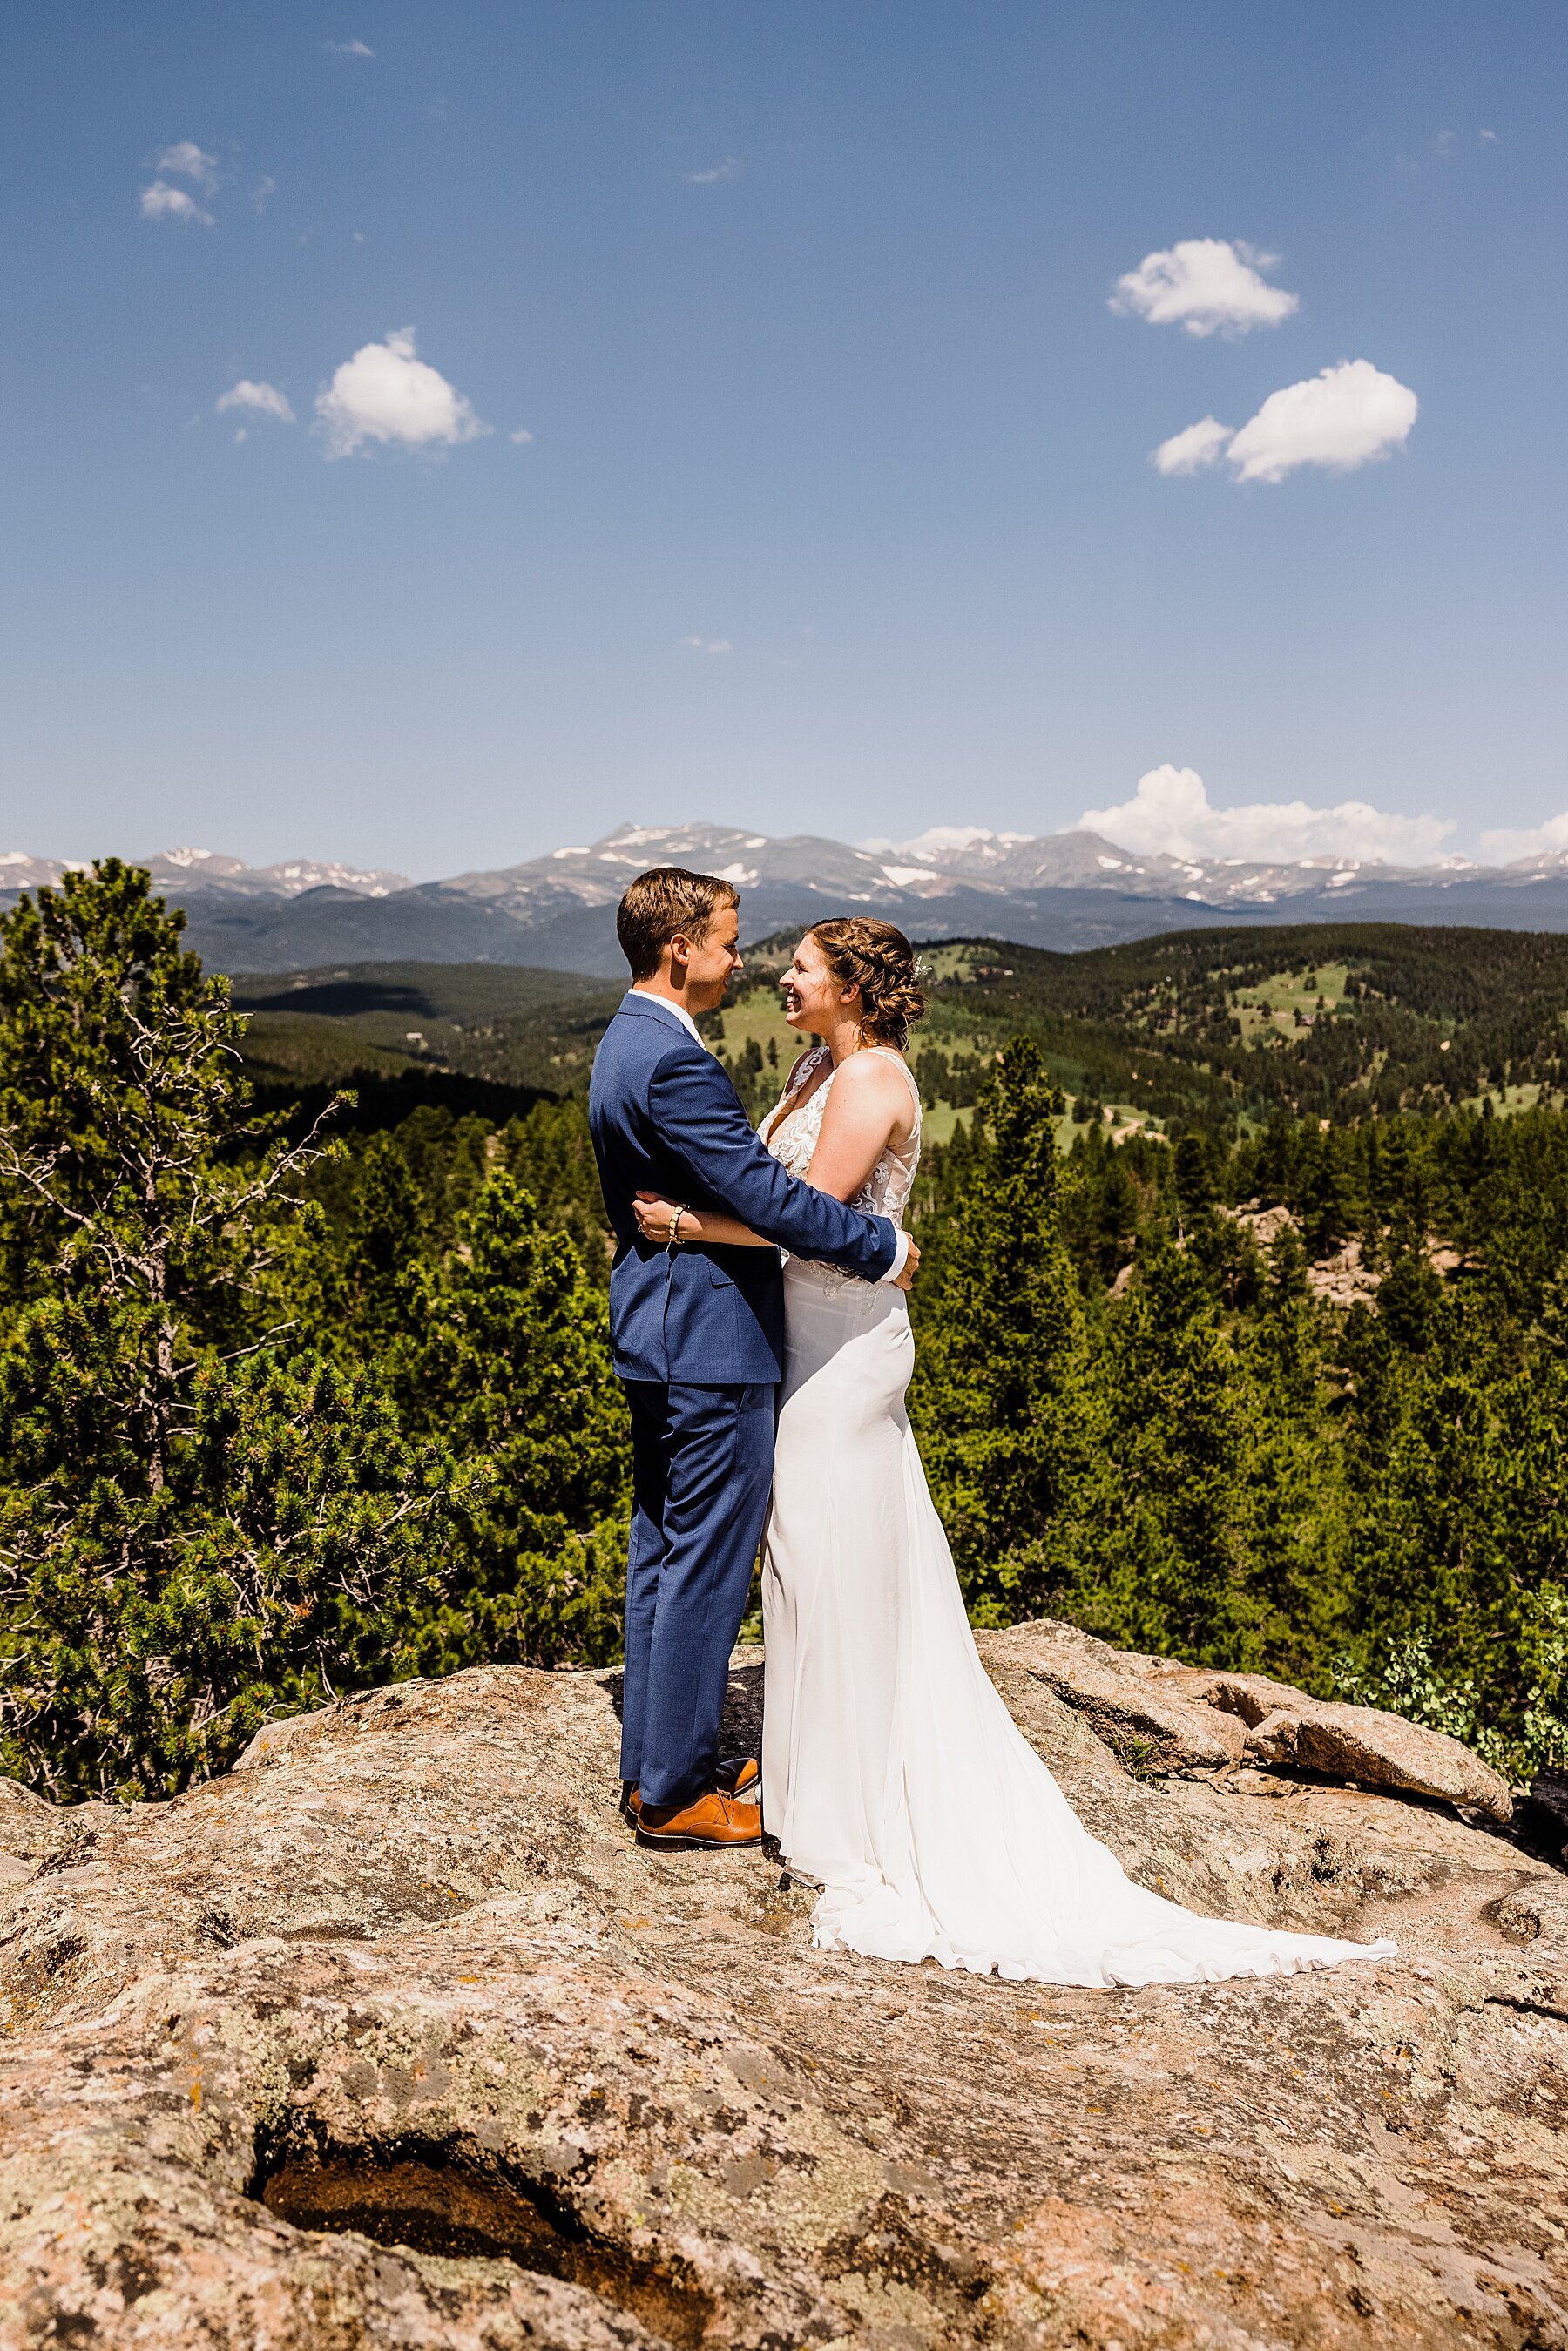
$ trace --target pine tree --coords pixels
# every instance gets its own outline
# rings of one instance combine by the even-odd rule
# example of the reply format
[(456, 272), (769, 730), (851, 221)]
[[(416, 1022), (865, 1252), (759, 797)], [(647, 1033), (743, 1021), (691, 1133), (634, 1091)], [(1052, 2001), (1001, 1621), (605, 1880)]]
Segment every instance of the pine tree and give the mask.
[(979, 1622), (1005, 1622), (1040, 1609), (1051, 1583), (1055, 1530), (1076, 1461), (1075, 1383), (1082, 1348), (1082, 1314), (1078, 1287), (1061, 1235), (1055, 1123), (1063, 1108), (1032, 1040), (1019, 1037), (1000, 1052), (981, 1093), (967, 1144), (948, 1163), (956, 1179), (931, 1266), (917, 1287), (918, 1345), (911, 1403), (933, 1491), (949, 1534), (972, 1613)]
[(336, 1281), (323, 1284), (333, 1303), (330, 1331), (322, 1333), (361, 1353), (376, 1353), (405, 1327), (411, 1280), (423, 1258), (428, 1237), (429, 1219), (425, 1203), (402, 1149), (390, 1134), (371, 1135), (360, 1164)]
[(579, 1097), (537, 1102), (525, 1118), (512, 1120), (501, 1138), (503, 1164), (534, 1199), (549, 1225), (570, 1235), (591, 1280), (600, 1289), (608, 1289), (612, 1253), (606, 1242), (603, 1205), (584, 1102)]
[(1354, 1562), (1343, 1452), (1330, 1414), (1324, 1320), (1308, 1288), (1306, 1254), (1293, 1228), (1286, 1225), (1272, 1243), (1254, 1312), (1238, 1319), (1233, 1339), (1239, 1388), (1240, 1447), (1235, 1467), (1239, 1519), (1239, 1568), (1230, 1604), (1233, 1630), (1228, 1661), (1328, 1692), (1333, 1681), (1333, 1662), (1343, 1646)]
[(1422, 1315), (1366, 1321), (1354, 1334), (1355, 1399), (1347, 1468), (1357, 1508), (1353, 1531), (1356, 1566), (1348, 1654), (1372, 1702), (1393, 1702), (1480, 1744), (1502, 1768), (1516, 1771), (1568, 1761), (1568, 1367), (1548, 1344), (1522, 1367), (1510, 1364), (1484, 1295), (1427, 1302)]
[(588, 1280), (571, 1238), (545, 1226), (531, 1197), (505, 1172), (486, 1182), (470, 1214), (457, 1217), (456, 1245), (441, 1266), (422, 1266), (406, 1288), (405, 1339), (392, 1350), (391, 1365), (409, 1425), (439, 1433), (460, 1458), (485, 1466), (450, 1560), (452, 1599), (425, 1629), (420, 1651), (428, 1671), (494, 1656), (541, 1664), (607, 1662), (620, 1652), (630, 1439), (622, 1395), (612, 1374), (604, 1296)]
[(1235, 1362), (1202, 1272), (1187, 1253), (1166, 1246), (1144, 1259), (1126, 1295), (1113, 1307), (1092, 1376), (1094, 1446), (1088, 1471), (1073, 1497), (1078, 1568), (1075, 1615), (1122, 1645), (1220, 1662), (1235, 1625), (1234, 1591), (1243, 1565), (1235, 1479), (1246, 1426)]
[(293, 1147), (253, 1113), (235, 1050), (244, 1025), (180, 939), (183, 920), (149, 894), (147, 875), (110, 861), (0, 919), (0, 1188), (17, 1306), (0, 1358), (0, 1762), (54, 1789), (164, 1792), (224, 1764), (269, 1708), (306, 1703), (348, 1678), (394, 1670), (401, 1635), (432, 1591), (422, 1547), (446, 1515), (455, 1473), (441, 1448), (410, 1447), (366, 1373), (332, 1373), (303, 1346), (287, 1286), (298, 1181), (319, 1146), (314, 1135)]
[(151, 1490), (142, 1455), (120, 1412), (122, 1333), (111, 1314), (47, 1304), (31, 1311), (0, 1362), (0, 1431), (8, 1483), (0, 1496), (0, 1768), (55, 1795), (164, 1795), (225, 1767), (264, 1720), (415, 1668), (407, 1639), (440, 1597), (428, 1557), (452, 1522), (452, 1471), (440, 1450), (407, 1441), (390, 1399), (361, 1369), (342, 1370), (307, 1352), (286, 1362), (268, 1350), (229, 1363), (207, 1353), (191, 1360), (162, 1485)]

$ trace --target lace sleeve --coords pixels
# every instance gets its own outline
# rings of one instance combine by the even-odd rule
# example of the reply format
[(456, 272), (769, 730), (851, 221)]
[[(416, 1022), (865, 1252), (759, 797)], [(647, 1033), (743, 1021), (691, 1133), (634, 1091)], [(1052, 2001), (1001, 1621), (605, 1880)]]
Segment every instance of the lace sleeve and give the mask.
[(772, 1149), (775, 1131), (815, 1066), (819, 1049), (810, 1049), (799, 1057), (789, 1074), (779, 1097), (760, 1121), (758, 1131), (760, 1139)]
[(786, 1081), (781, 1100), (786, 1102), (806, 1084), (829, 1050), (825, 1045), (807, 1049), (797, 1060)]

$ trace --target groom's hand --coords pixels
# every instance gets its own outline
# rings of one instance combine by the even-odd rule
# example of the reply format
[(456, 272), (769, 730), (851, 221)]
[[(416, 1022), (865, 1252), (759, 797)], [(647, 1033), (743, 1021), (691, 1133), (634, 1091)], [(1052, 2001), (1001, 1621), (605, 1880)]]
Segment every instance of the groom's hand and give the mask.
[(920, 1254), (917, 1243), (911, 1237), (904, 1264), (893, 1285), (907, 1292), (911, 1289), (919, 1265)]

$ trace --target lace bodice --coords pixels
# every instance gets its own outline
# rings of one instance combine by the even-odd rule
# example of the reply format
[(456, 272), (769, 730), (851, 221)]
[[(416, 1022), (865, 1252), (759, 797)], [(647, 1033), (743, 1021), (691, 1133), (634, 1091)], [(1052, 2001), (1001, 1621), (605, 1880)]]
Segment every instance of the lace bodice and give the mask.
[[(792, 1176), (807, 1177), (817, 1144), (828, 1097), (835, 1073), (831, 1068), (805, 1102), (799, 1100), (831, 1057), (829, 1048), (823, 1045), (804, 1057), (797, 1067), (782, 1098), (763, 1122), (758, 1134), (769, 1151)], [(918, 1164), (921, 1140), (921, 1112), (918, 1086), (901, 1056), (885, 1047), (863, 1048), (893, 1058), (909, 1081), (915, 1106), (915, 1122), (909, 1137), (901, 1149), (885, 1148), (863, 1185), (847, 1205), (863, 1212), (885, 1217), (901, 1226)]]

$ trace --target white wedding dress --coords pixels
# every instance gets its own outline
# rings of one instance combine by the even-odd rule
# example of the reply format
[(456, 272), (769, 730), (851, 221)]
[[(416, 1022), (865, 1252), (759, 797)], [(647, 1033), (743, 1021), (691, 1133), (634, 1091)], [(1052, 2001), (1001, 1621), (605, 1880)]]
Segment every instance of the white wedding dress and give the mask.
[[(822, 1886), (813, 1915), (816, 1943), (892, 1960), (925, 1960), (1012, 1979), (1106, 1988), (1269, 1974), (1393, 1954), (1393, 1942), (1360, 1945), (1196, 1915), (1130, 1881), (1110, 1851), (1085, 1830), (991, 1685), (976, 1650), (946, 1535), (932, 1502), (904, 1402), (915, 1355), (904, 1294), (792, 1258), (786, 1261), (787, 1360), (762, 1583), (766, 1666), (762, 1770), (764, 1822), (788, 1865)], [(827, 1050), (807, 1056), (760, 1134), (791, 1174), (808, 1175), (832, 1076), (801, 1102)], [(915, 1094), (915, 1126), (904, 1151), (885, 1153), (852, 1206), (902, 1221), (919, 1155), (918, 1089), (899, 1055)]]

